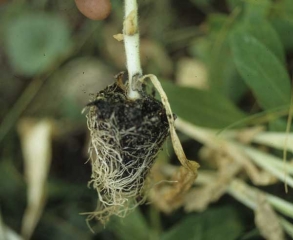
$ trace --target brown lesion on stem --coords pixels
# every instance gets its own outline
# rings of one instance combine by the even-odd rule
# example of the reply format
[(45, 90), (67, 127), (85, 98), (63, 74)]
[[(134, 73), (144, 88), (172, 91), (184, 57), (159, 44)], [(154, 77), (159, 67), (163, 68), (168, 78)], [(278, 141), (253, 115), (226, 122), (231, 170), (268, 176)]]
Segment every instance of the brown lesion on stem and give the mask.
[(126, 35), (130, 36), (134, 35), (138, 33), (137, 18), (137, 14), (136, 10), (132, 10), (127, 16), (124, 21), (123, 25), (124, 25), (123, 31), (124, 35)]

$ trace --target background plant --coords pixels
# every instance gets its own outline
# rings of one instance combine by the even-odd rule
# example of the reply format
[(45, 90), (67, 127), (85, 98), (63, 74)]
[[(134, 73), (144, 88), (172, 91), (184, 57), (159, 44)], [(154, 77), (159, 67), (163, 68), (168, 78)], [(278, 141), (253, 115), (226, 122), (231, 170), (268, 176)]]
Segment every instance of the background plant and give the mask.
[[(292, 69), (293, 8), (290, 0), (268, 1), (231, 0), (223, 1), (203, 1), (197, 0), (183, 1), (140, 1), (141, 62), (145, 73), (153, 73), (160, 77), (174, 112), (178, 115), (177, 126), (189, 158), (198, 160), (201, 165), (201, 172), (196, 185), (176, 202), (170, 202), (166, 196), (158, 201), (150, 195), (150, 204), (140, 208), (124, 220), (114, 219), (105, 230), (97, 224), (94, 228), (96, 235), (90, 233), (80, 213), (94, 208), (96, 197), (95, 192), (85, 188), (90, 172), (85, 152), (87, 141), (84, 117), (79, 112), (87, 102), (90, 96), (114, 80), (112, 76), (125, 69), (124, 48), (111, 36), (121, 31), (123, 1), (112, 1), (111, 17), (102, 23), (85, 19), (78, 11), (73, 1), (5, 1), (0, 6), (1, 64), (0, 125), (1, 157), (0, 167), (1, 231), (7, 228), (16, 233), (21, 232), (21, 220), (27, 206), (44, 206), (43, 212), (35, 210), (34, 219), (40, 218), (32, 237), (38, 239), (147, 239), (175, 239), (179, 237), (205, 239), (225, 239), (260, 239), (261, 235), (268, 238), (262, 219), (269, 216), (277, 230), (279, 238), (292, 236), (292, 189), (291, 143), (291, 135), (285, 135), (291, 93), (290, 76)], [(172, 178), (177, 171), (175, 159), (171, 151), (163, 151), (153, 172), (155, 182)], [(175, 185), (162, 183), (154, 187), (155, 193), (172, 192)], [(288, 147), (287, 164), (282, 163), (284, 145)], [(285, 193), (284, 184), (287, 180), (289, 194)], [(37, 194), (26, 195), (38, 188)], [(253, 128), (261, 125), (266, 131)], [(217, 195), (208, 194), (217, 190)], [(41, 172), (38, 180), (33, 179)], [(22, 233), (27, 234), (23, 225)], [(263, 210), (258, 206), (267, 206)]]

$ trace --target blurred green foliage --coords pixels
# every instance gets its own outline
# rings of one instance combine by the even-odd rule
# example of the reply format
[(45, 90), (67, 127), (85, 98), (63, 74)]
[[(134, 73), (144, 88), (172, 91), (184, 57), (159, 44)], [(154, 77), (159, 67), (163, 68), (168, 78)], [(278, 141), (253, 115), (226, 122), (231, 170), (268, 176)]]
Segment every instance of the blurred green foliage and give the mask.
[(212, 208), (202, 213), (185, 217), (183, 221), (178, 224), (172, 229), (163, 235), (161, 239), (164, 240), (189, 239), (197, 239), (208, 240), (212, 239), (217, 240), (222, 240), (224, 235), (226, 240), (231, 240), (236, 239), (241, 234), (244, 229), (241, 223), (241, 218), (237, 214), (233, 208), (224, 206), (220, 208)]
[[(21, 116), (42, 117), (50, 117), (58, 122), (61, 132), (53, 141), (53, 160), (48, 182), (48, 202), (32, 239), (163, 239), (167, 240), (180, 239), (243, 239), (247, 232), (254, 232), (247, 239), (261, 239), (254, 227), (252, 216), (246, 208), (238, 205), (234, 199), (225, 199), (202, 213), (187, 214), (180, 210), (170, 215), (163, 214), (152, 206), (143, 206), (124, 219), (113, 219), (106, 228), (98, 224), (92, 226), (96, 233), (92, 234), (86, 224), (85, 217), (79, 213), (92, 211), (95, 207), (97, 196), (94, 191), (86, 188), (87, 182), (90, 178), (90, 166), (86, 163), (86, 121), (82, 122), (80, 112), (91, 96), (113, 80), (111, 77), (125, 68), (123, 45), (112, 39), (112, 35), (122, 31), (123, 2), (119, 0), (112, 0), (113, 11), (109, 19), (102, 22), (94, 22), (84, 18), (77, 10), (73, 1), (69, 0), (0, 1), (0, 62), (0, 131), (1, 135), (0, 156), (0, 202), (3, 221), (16, 232), (20, 232), (20, 225), (26, 202), (21, 149), (15, 126)], [(199, 60), (206, 65), (208, 89), (195, 89), (191, 87), (180, 87), (175, 84), (176, 67), (172, 72), (163, 70), (171, 68), (163, 61), (159, 64), (153, 64), (151, 50), (142, 56), (144, 72), (148, 73), (150, 69), (160, 78), (167, 79), (163, 84), (175, 113), (189, 122), (206, 127), (221, 129), (236, 122), (270, 110), (289, 105), (291, 91), (290, 78), (293, 68), (293, 7), (292, 0), (211, 0), (207, 1), (199, 0), (178, 1), (174, 0), (139, 0), (141, 33), (143, 39), (147, 39), (160, 48), (174, 66), (182, 58), (186, 57)], [(272, 129), (276, 129), (276, 122), (267, 122)], [(283, 130), (285, 124), (282, 119), (277, 121)], [(278, 117), (278, 111), (270, 111), (271, 115)], [(157, 219), (150, 216), (153, 210)], [(191, 82), (197, 80), (191, 76)], [(73, 71), (76, 77), (70, 75)]]
[(5, 27), (6, 28), (4, 34), (6, 38), (6, 49), (9, 60), (16, 72), (27, 76), (31, 76), (42, 73), (48, 69), (54, 62), (68, 51), (71, 44), (70, 39), (70, 29), (65, 20), (57, 16), (50, 14), (39, 12), (30, 12), (26, 13), (22, 13), (14, 19), (9, 22)]
[(231, 38), (232, 50), (237, 68), (244, 80), (254, 93), (259, 103), (263, 108), (268, 109), (284, 105), (289, 105), (291, 92), (290, 87), (290, 80), (285, 68), (272, 52), (256, 39), (247, 32), (241, 29), (234, 32)]
[(171, 83), (167, 82), (162, 82), (162, 85), (167, 94), (170, 99), (170, 103), (174, 112), (184, 119), (194, 124), (206, 127), (217, 128), (223, 128), (231, 124), (244, 118), (245, 114), (238, 109), (232, 102), (223, 95), (215, 92), (211, 92), (193, 88), (179, 87)]

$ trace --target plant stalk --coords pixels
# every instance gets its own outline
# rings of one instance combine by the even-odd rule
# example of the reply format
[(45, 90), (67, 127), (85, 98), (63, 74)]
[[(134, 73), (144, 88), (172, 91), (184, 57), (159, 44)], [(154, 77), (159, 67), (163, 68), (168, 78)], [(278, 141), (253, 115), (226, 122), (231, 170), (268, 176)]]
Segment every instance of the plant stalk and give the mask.
[(138, 23), (137, 4), (137, 0), (125, 0), (125, 16), (123, 29), (124, 41), (128, 73), (128, 97), (131, 99), (136, 99), (140, 97), (140, 96), (137, 90), (139, 84), (138, 80), (142, 75), (142, 71), (140, 62), (139, 49), (139, 34)]

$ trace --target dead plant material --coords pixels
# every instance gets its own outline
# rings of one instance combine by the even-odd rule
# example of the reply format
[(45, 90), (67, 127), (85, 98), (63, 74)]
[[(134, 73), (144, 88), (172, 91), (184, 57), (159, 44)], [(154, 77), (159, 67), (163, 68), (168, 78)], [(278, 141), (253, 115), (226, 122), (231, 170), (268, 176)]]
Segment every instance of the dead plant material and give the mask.
[(270, 240), (281, 240), (285, 239), (283, 230), (281, 226), (280, 221), (277, 216), (277, 215), (271, 206), (267, 201), (265, 196), (264, 195), (259, 193), (258, 195), (257, 202), (257, 207), (255, 211), (255, 222), (261, 234), (265, 239)]
[[(181, 166), (178, 171), (172, 179), (171, 182), (176, 182), (171, 189), (164, 194), (164, 199), (169, 207), (169, 209), (173, 211), (182, 205), (184, 198), (186, 194), (195, 181), (196, 177), (191, 170), (183, 166)], [(190, 161), (189, 163), (191, 167), (193, 167), (195, 171), (198, 167), (197, 163), (193, 162)]]
[[(168, 214), (182, 206), (186, 195), (195, 181), (196, 177), (192, 171), (188, 168), (182, 166), (178, 168), (173, 172), (171, 177), (167, 181), (163, 181), (167, 178), (163, 172), (166, 168), (171, 167), (168, 165), (162, 165), (154, 168), (152, 172), (153, 181), (157, 184), (151, 189), (150, 194), (150, 199), (154, 205), (162, 211)], [(190, 165), (194, 167), (194, 171), (196, 171), (198, 164), (195, 162), (190, 162)]]
[(113, 38), (120, 42), (121, 41), (123, 41), (124, 37), (124, 35), (120, 33), (118, 34), (113, 35)]
[(206, 209), (210, 203), (215, 202), (225, 194), (230, 183), (237, 174), (242, 170), (242, 166), (238, 163), (233, 161), (233, 160), (217, 151), (211, 151), (215, 153), (211, 153), (214, 157), (214, 159), (218, 166), (218, 171), (216, 174), (216, 180), (212, 181), (201, 187), (196, 188), (189, 191), (184, 200), (184, 207), (187, 212), (196, 211), (202, 211)]
[(194, 182), (197, 177), (197, 169), (199, 168), (199, 164), (197, 162), (188, 160), (184, 152), (181, 144), (176, 132), (175, 126), (175, 122), (173, 114), (167, 96), (162, 87), (159, 81), (156, 76), (152, 74), (149, 74), (144, 76), (139, 80), (143, 83), (145, 79), (149, 78), (161, 97), (162, 103), (164, 105), (169, 125), (169, 129), (171, 137), (172, 144), (176, 155), (182, 166), (179, 170), (178, 174), (175, 175), (172, 182), (177, 182), (174, 186), (164, 189), (164, 194), (162, 194), (162, 204), (167, 206), (164, 209), (167, 211), (171, 211), (177, 208), (182, 204), (184, 196), (190, 188)]
[(47, 119), (43, 120), (29, 119), (22, 119), (18, 125), (18, 129), (21, 141), (22, 149), (24, 160), (24, 168), (27, 184), (27, 206), (24, 213), (22, 224), (21, 235), (26, 239), (30, 239), (35, 229), (42, 214), (46, 199), (46, 189), (45, 187), (51, 162), (52, 148), (51, 144), (53, 131), (54, 131), (54, 125), (52, 121)]
[(227, 147), (227, 153), (237, 162), (242, 165), (243, 169), (246, 173), (252, 182), (256, 185), (267, 185), (275, 183), (277, 179), (271, 174), (266, 171), (263, 171), (253, 164), (251, 158), (248, 156), (242, 151), (236, 145), (231, 142), (228, 142)]

